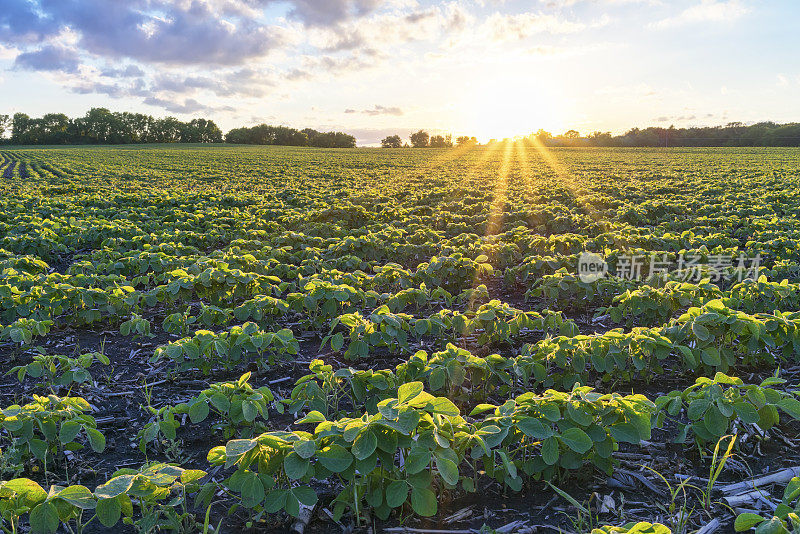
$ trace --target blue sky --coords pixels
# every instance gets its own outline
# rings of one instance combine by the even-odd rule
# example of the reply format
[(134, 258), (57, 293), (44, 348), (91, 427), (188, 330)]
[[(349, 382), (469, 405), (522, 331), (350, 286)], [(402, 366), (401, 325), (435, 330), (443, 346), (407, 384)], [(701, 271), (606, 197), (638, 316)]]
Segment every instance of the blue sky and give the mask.
[(517, 135), (543, 128), (558, 133), (573, 127), (584, 133), (598, 130), (620, 132), (632, 126), (680, 126), (722, 124), (732, 121), (800, 121), (800, 2), (740, 0), (462, 0), (443, 2), (398, 0), (4, 0), (0, 16), (0, 113), (24, 112), (35, 117), (50, 111), (82, 116), (91, 106), (189, 118), (197, 116), (211, 117), (224, 129), (263, 122), (326, 130), (339, 129), (354, 133), (362, 144), (374, 143), (390, 132), (405, 135), (418, 128), (489, 138)]

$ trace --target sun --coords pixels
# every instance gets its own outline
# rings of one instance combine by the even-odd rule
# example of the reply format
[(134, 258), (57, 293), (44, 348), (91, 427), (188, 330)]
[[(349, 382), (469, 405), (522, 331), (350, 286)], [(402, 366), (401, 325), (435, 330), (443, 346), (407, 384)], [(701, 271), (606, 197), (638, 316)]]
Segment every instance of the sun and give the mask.
[(466, 94), (461, 103), (461, 118), (463, 133), (474, 135), (482, 142), (525, 136), (542, 128), (552, 132), (561, 129), (564, 104), (563, 99), (550, 87), (536, 80), (521, 81), (512, 77), (482, 82), (473, 86), (473, 90)]

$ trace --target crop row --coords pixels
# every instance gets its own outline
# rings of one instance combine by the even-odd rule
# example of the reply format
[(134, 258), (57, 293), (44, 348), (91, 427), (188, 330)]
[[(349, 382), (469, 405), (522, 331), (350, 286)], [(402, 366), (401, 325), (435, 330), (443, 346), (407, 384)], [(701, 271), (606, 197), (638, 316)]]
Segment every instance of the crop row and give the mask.
[[(569, 393), (549, 390), (538, 396), (528, 391), (499, 405), (477, 404), (466, 417), (448, 397), (437, 397), (425, 391), (422, 381), (404, 382), (361, 416), (329, 418), (314, 409), (294, 424), (308, 427), (309, 431), (268, 431), (252, 437), (234, 439), (209, 451), (208, 462), (234, 471), (221, 485), (256, 517), (281, 510), (298, 517), (301, 504), (309, 507), (319, 500), (311, 480), (334, 480), (340, 489), (331, 504), (338, 519), (348, 508), (360, 519), (368, 508), (384, 519), (395, 509), (407, 507), (422, 516), (435, 515), (441, 494), (454, 491), (476, 492), (484, 476), (518, 492), (527, 481), (545, 479), (583, 467), (587, 462), (610, 474), (614, 465), (613, 454), (619, 443), (637, 444), (650, 437), (651, 427), (666, 416), (676, 416), (687, 402), (690, 427), (697, 441), (714, 443), (735, 420), (767, 429), (778, 423), (777, 408), (800, 420), (800, 402), (791, 394), (770, 388), (782, 381), (768, 380), (759, 385), (744, 385), (740, 380), (719, 374), (712, 380), (702, 379), (684, 392), (675, 392), (652, 403), (642, 395), (598, 394), (588, 387), (575, 386)], [(105, 526), (113, 526), (123, 516), (132, 523), (132, 497), (142, 509), (142, 521), (185, 513), (187, 493), (198, 492), (197, 500), (207, 507), (218, 488), (216, 483), (196, 484), (206, 473), (158, 464), (139, 470), (123, 470), (93, 492), (82, 486), (56, 487), (46, 494), (38, 484), (26, 479), (13, 479), (0, 487), (0, 506), (13, 528), (27, 512), (34, 532), (55, 532), (59, 523), (75, 521), (81, 528), (96, 518)], [(83, 399), (51, 397), (36, 397), (36, 404), (2, 409), (0, 424), (13, 435), (12, 449), (45, 462), (63, 447), (75, 450), (77, 434), (84, 429), (93, 448), (102, 452), (105, 443)], [(232, 434), (264, 414), (274, 397), (266, 390), (253, 390), (246, 375), (236, 382), (213, 385), (189, 402), (169, 409), (171, 414), (143, 430), (143, 445), (152, 440), (149, 427), (175, 433), (174, 413), (188, 413), (194, 424), (206, 418), (212, 406)], [(161, 501), (172, 492), (158, 491), (167, 486), (178, 490), (179, 498), (165, 506)], [(789, 486), (787, 504), (797, 498), (793, 484)], [(756, 524), (759, 519), (747, 516), (736, 521)], [(93, 510), (95, 515), (84, 519), (83, 512)]]

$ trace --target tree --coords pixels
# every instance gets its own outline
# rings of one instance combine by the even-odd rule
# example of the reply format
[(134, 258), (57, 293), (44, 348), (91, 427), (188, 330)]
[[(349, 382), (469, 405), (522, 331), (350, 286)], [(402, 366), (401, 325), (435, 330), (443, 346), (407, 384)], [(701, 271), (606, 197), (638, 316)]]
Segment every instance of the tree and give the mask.
[(388, 136), (381, 141), (381, 146), (384, 148), (402, 148), (402, 138), (398, 135), (392, 135)]
[(188, 123), (183, 125), (180, 132), (180, 142), (199, 143), (206, 143), (221, 142), (222, 138), (222, 132), (213, 121), (200, 118), (194, 119)]
[(308, 146), (326, 148), (351, 148), (355, 147), (356, 141), (355, 137), (342, 132), (320, 132), (310, 128), (307, 128), (300, 131), (308, 137)]
[(459, 136), (456, 141), (457, 145), (459, 146), (463, 146), (476, 145), (477, 141), (476, 137), (464, 136)]
[(351, 148), (356, 146), (356, 140), (354, 136), (341, 132), (321, 132), (308, 128), (301, 131), (285, 126), (273, 126), (261, 124), (253, 127), (236, 128), (229, 131), (224, 138), (227, 143), (245, 144), (299, 146), (307, 146), (329, 148)]
[(248, 143), (249, 133), (249, 128), (239, 127), (241, 128), (234, 128), (230, 130), (226, 133), (224, 138), (226, 143), (243, 144)]
[(86, 113), (85, 120), (86, 135), (91, 143), (102, 143), (119, 142), (119, 139), (115, 139), (116, 135), (119, 131), (119, 120), (106, 108), (92, 108)]
[(604, 132), (596, 131), (590, 134), (588, 138), (591, 144), (595, 146), (612, 146), (612, 134), (609, 132)]
[(452, 147), (452, 140), (450, 135), (445, 136), (437, 135), (430, 138), (429, 146), (433, 148), (443, 148)]
[(535, 138), (535, 140), (543, 144), (545, 144), (552, 139), (552, 134), (540, 128), (536, 133), (531, 135), (531, 138)]
[(11, 119), (10, 119), (9, 115), (0, 114), (0, 138), (3, 138), (11, 123)]
[(164, 143), (172, 143), (181, 141), (181, 133), (185, 125), (175, 117), (166, 117), (164, 118), (156, 119), (154, 126), (154, 137), (155, 142)]
[(147, 142), (150, 129), (150, 123), (154, 120), (150, 116), (139, 113), (124, 112), (120, 113), (115, 113), (119, 126), (120, 136), (119, 143), (140, 143)]
[(31, 119), (27, 114), (18, 112), (13, 115), (12, 122), (12, 129), (11, 142), (14, 144), (30, 144), (31, 142), (35, 142), (29, 132), (31, 124)]
[(411, 143), (414, 148), (423, 148), (428, 147), (429, 140), (430, 136), (427, 132), (423, 130), (419, 130), (418, 132), (411, 134), (410, 139)]
[(573, 129), (570, 129), (563, 134), (563, 137), (567, 139), (578, 139), (580, 136), (579, 132)]
[(40, 133), (39, 137), (41, 142), (45, 144), (65, 144), (69, 142), (70, 134), (70, 120), (68, 116), (64, 114), (50, 113), (45, 115), (38, 121), (40, 129)]

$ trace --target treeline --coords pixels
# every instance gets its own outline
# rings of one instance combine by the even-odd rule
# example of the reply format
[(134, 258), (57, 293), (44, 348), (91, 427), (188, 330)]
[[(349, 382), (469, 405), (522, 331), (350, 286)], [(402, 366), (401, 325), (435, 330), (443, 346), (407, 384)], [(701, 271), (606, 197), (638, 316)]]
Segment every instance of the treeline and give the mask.
[[(222, 143), (258, 144), (343, 148), (355, 147), (356, 137), (340, 132), (321, 132), (311, 129), (298, 130), (283, 126), (260, 125), (249, 128), (234, 128), (223, 137), (222, 131), (213, 121), (199, 118), (184, 122), (172, 117), (157, 118), (140, 113), (112, 112), (105, 108), (91, 108), (83, 117), (71, 118), (61, 113), (50, 113), (38, 118), (33, 118), (23, 113), (17, 113), (12, 116), (0, 115), (0, 142), (15, 145), (115, 144), (148, 143)], [(5, 132), (11, 132), (6, 140)]]
[[(672, 126), (666, 128), (654, 127), (629, 129), (626, 133), (616, 136), (609, 132), (597, 131), (583, 137), (577, 130), (569, 130), (556, 136), (542, 129), (526, 137), (528, 141), (552, 147), (695, 147), (800, 146), (800, 123), (779, 124), (772, 122), (763, 122), (747, 126), (740, 122), (733, 122), (723, 126), (679, 128)], [(404, 143), (399, 135), (388, 136), (381, 141), (381, 146), (385, 148), (444, 148), (454, 146), (451, 135), (430, 136), (424, 129), (411, 134), (409, 142)], [(461, 136), (456, 139), (455, 145), (473, 145), (478, 143), (475, 137)], [(498, 143), (498, 139), (491, 139), (488, 144)]]
[(232, 129), (225, 136), (226, 143), (268, 145), (297, 146), (303, 146), (327, 148), (351, 148), (356, 146), (356, 140), (354, 136), (341, 132), (321, 132), (308, 128), (300, 130), (284, 126), (273, 126), (263, 124), (251, 127), (245, 127)]
[[(401, 148), (405, 147), (422, 148), (448, 148), (454, 146), (451, 135), (436, 135), (432, 136), (427, 132), (422, 129), (410, 135), (409, 139), (411, 144), (406, 143), (404, 144), (402, 138), (398, 135), (394, 135), (388, 136), (381, 141), (382, 148)], [(460, 146), (465, 145), (473, 145), (477, 144), (477, 137), (461, 136), (456, 139), (456, 144)]]
[(183, 122), (173, 117), (157, 118), (140, 113), (120, 112), (112, 112), (105, 108), (92, 108), (83, 117), (71, 118), (61, 113), (49, 113), (40, 118), (32, 118), (23, 113), (17, 113), (9, 120), (7, 116), (0, 116), (0, 137), (9, 124), (11, 133), (9, 143), (17, 145), (105, 144), (154, 143), (213, 143), (222, 141), (222, 131), (213, 121), (200, 118), (187, 122)]
[(672, 126), (668, 128), (649, 127), (644, 129), (632, 128), (622, 135), (614, 136), (609, 132), (595, 132), (583, 138), (576, 130), (569, 130), (563, 134), (555, 136), (541, 129), (530, 136), (548, 146), (630, 147), (724, 147), (771, 146), (775, 147), (786, 146), (800, 146), (800, 123), (779, 124), (772, 122), (762, 122), (747, 126), (740, 122), (733, 122), (723, 126), (679, 128)]
[[(355, 137), (342, 132), (321, 132), (308, 128), (300, 130), (284, 126), (261, 125), (231, 129), (224, 137), (219, 127), (211, 120), (199, 118), (184, 122), (174, 117), (155, 118), (141, 113), (112, 112), (105, 108), (92, 108), (83, 117), (71, 118), (61, 113), (50, 113), (36, 119), (21, 112), (12, 116), (0, 115), (0, 142), (17, 145), (110, 144), (148, 143), (221, 143), (297, 146), (332, 148), (349, 148), (357, 146)], [(747, 126), (740, 122), (733, 122), (723, 126), (679, 128), (671, 127), (633, 128), (620, 135), (597, 131), (585, 136), (573, 129), (556, 136), (542, 129), (526, 138), (530, 141), (553, 147), (691, 147), (800, 146), (800, 123), (779, 124), (774, 122), (762, 122)], [(431, 135), (422, 129), (410, 135), (407, 143), (398, 135), (387, 136), (380, 142), (383, 148), (447, 148), (456, 145), (477, 145), (477, 138), (469, 136), (458, 136), (454, 142), (451, 135)]]

